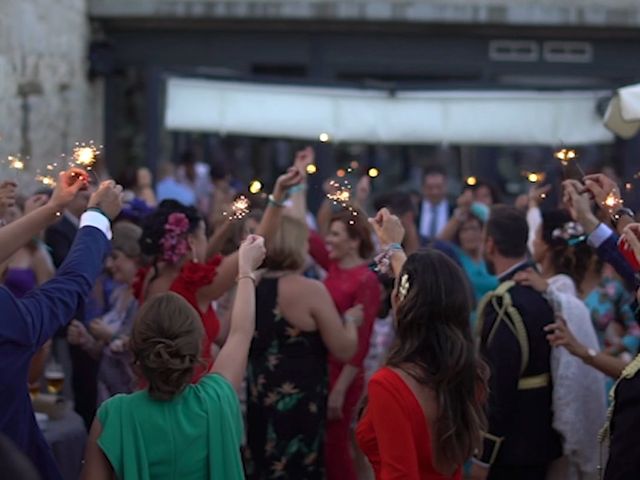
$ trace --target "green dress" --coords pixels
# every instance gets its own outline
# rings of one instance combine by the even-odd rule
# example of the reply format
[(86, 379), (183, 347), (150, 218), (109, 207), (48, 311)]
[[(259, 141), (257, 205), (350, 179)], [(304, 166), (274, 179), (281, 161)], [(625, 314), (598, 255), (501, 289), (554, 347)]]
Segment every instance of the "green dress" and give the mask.
[(152, 399), (146, 390), (127, 395), (117, 395), (102, 404), (97, 414), (103, 430), (98, 440), (98, 444), (109, 460), (118, 480), (157, 480), (170, 479), (193, 480), (239, 480), (244, 478), (240, 449), (243, 438), (243, 424), (237, 395), (230, 383), (220, 375), (210, 374), (202, 378), (197, 384), (188, 386), (184, 391), (171, 401), (157, 401)]

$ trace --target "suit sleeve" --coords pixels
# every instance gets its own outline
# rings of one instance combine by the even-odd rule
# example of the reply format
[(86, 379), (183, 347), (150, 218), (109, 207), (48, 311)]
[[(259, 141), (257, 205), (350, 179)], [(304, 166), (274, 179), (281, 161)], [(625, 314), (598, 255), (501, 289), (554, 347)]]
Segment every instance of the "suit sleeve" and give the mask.
[(482, 335), (482, 351), (491, 369), (491, 375), (489, 381), (490, 394), (488, 404), (488, 430), (484, 435), (483, 453), (479, 459), (483, 462), (489, 464), (493, 463), (499, 451), (502, 442), (509, 433), (509, 428), (515, 415), (515, 408), (517, 404), (518, 384), (520, 376), (520, 369), (521, 349), (516, 337), (504, 322), (500, 322), (490, 344), (486, 344), (486, 337), (495, 320), (495, 313), (489, 304), (486, 315), (490, 318), (485, 319), (485, 328)]
[(410, 419), (407, 411), (398, 392), (393, 389), (381, 379), (374, 378), (370, 382), (368, 388), (369, 395), (367, 408), (371, 417), (380, 453), (380, 480), (420, 480), (418, 463), (411, 425), (417, 419)]
[(381, 290), (376, 276), (368, 271), (359, 286), (358, 291), (354, 305), (362, 305), (364, 309), (364, 319), (358, 330), (358, 348), (355, 355), (348, 363), (353, 367), (361, 368), (368, 353), (370, 346), (370, 340), (375, 320), (379, 310), (381, 298)]
[(591, 246), (595, 247), (598, 257), (604, 262), (610, 264), (621, 277), (629, 289), (636, 290), (640, 285), (633, 269), (620, 252), (618, 248), (618, 236), (615, 232), (602, 223), (590, 236), (588, 241)]
[(93, 283), (102, 269), (104, 259), (109, 247), (109, 242), (103, 232), (93, 227), (85, 227), (80, 229), (68, 256), (58, 271), (55, 277), (23, 298), (18, 300), (5, 289), (0, 289), (0, 305), (8, 311), (0, 325), (0, 336), (10, 341), (37, 349), (61, 327), (68, 323), (91, 291)]

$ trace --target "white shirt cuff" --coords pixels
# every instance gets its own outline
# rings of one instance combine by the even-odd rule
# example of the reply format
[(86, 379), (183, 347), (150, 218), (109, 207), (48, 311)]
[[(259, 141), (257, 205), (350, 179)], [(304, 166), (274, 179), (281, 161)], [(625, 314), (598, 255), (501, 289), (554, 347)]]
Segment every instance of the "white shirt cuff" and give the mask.
[(80, 228), (86, 226), (90, 226), (94, 227), (98, 229), (104, 233), (108, 240), (112, 239), (111, 223), (107, 217), (100, 213), (96, 211), (87, 211), (82, 214), (80, 221)]
[(587, 243), (594, 248), (600, 247), (613, 233), (610, 227), (601, 222), (596, 229), (590, 233), (587, 239)]

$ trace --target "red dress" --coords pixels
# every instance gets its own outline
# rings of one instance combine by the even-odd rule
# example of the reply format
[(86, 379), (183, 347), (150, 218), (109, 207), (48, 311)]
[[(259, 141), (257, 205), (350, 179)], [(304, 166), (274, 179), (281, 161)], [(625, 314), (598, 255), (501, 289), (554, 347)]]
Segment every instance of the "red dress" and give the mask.
[[(325, 467), (327, 480), (358, 480), (350, 452), (351, 448), (350, 432), (356, 409), (364, 392), (364, 374), (363, 363), (368, 353), (373, 326), (378, 313), (381, 299), (381, 288), (376, 276), (366, 264), (343, 270), (335, 261), (330, 259), (323, 239), (317, 234), (312, 232), (310, 238), (310, 252), (315, 261), (326, 270), (328, 274), (324, 282), (341, 316), (349, 309), (359, 304), (364, 307), (364, 318), (358, 332), (358, 350), (348, 364), (360, 370), (346, 392), (341, 420), (327, 420), (325, 440)], [(329, 383), (331, 392), (345, 364), (329, 354)]]
[(356, 429), (357, 443), (372, 464), (376, 480), (462, 480), (462, 472), (460, 467), (452, 476), (444, 475), (437, 471), (433, 463), (431, 436), (421, 405), (409, 387), (399, 375), (387, 366), (374, 373), (368, 384), (368, 402), (363, 416)]
[[(196, 294), (199, 289), (212, 283), (218, 267), (223, 259), (222, 255), (216, 255), (203, 264), (190, 261), (185, 263), (168, 290), (180, 295), (192, 305), (200, 315), (205, 332), (202, 347), (201, 356), (206, 365), (198, 365), (195, 370), (194, 377), (194, 384), (203, 375), (210, 370), (213, 360), (211, 353), (211, 346), (216, 340), (220, 330), (220, 323), (215, 312), (209, 303), (206, 311), (202, 312), (199, 307)], [(134, 293), (140, 304), (144, 303), (144, 287), (149, 268), (138, 270), (137, 278), (134, 284)]]

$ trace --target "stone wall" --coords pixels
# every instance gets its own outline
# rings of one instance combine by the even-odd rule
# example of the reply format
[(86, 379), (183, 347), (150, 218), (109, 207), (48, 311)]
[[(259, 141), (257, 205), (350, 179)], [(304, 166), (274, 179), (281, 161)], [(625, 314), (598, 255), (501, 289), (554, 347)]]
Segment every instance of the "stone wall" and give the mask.
[(88, 26), (86, 0), (1, 0), (0, 5), (0, 161), (10, 154), (19, 153), (30, 157), (27, 164), (31, 171), (56, 159), (61, 154), (69, 151), (74, 142), (94, 139), (99, 142), (101, 129), (99, 108), (100, 102), (93, 94), (87, 80)]
[(90, 0), (90, 15), (96, 18), (186, 18), (288, 20), (389, 21), (397, 22), (547, 25), (601, 27), (640, 27), (640, 3), (636, 0)]

